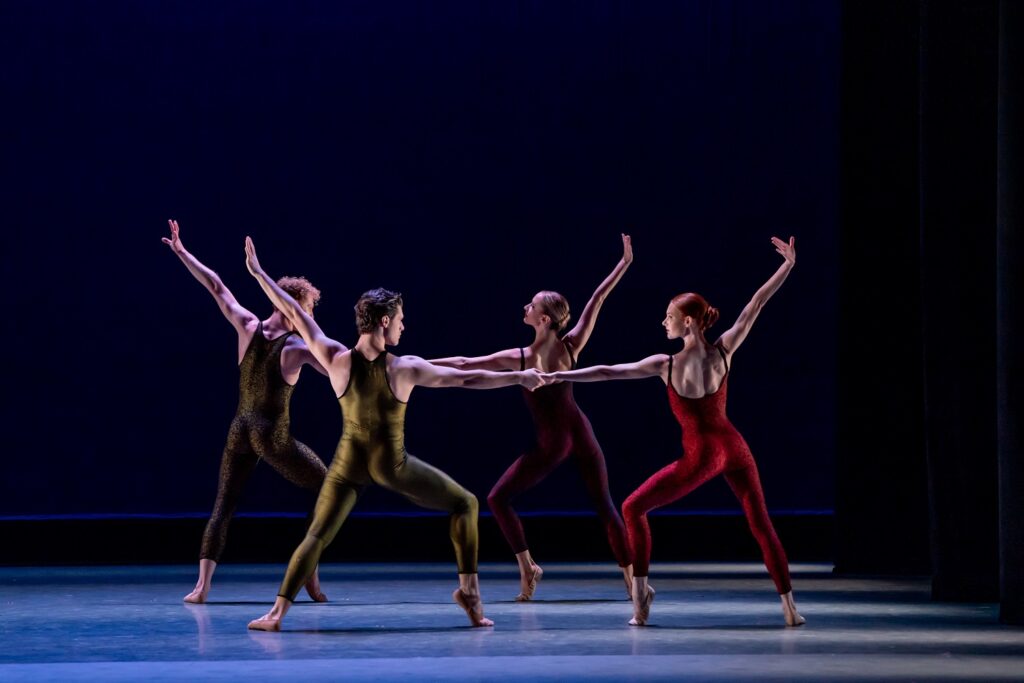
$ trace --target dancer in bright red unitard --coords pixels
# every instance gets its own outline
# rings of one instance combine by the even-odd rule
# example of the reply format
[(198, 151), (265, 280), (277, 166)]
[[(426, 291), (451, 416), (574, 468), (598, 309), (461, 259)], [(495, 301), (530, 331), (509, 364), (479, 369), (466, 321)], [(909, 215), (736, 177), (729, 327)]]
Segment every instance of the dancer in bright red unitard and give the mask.
[(677, 296), (669, 304), (663, 324), (669, 339), (683, 339), (683, 349), (672, 356), (660, 354), (634, 363), (549, 373), (546, 378), (565, 381), (596, 381), (659, 376), (666, 382), (669, 404), (683, 431), (683, 456), (654, 474), (624, 502), (623, 511), (634, 555), (633, 614), (630, 624), (641, 626), (647, 622), (655, 590), (648, 585), (651, 539), (646, 513), (676, 501), (721, 473), (739, 500), (781, 598), (786, 625), (799, 626), (805, 621), (795, 607), (786, 556), (769, 517), (755, 462), (747, 444), (726, 416), (727, 383), (732, 356), (745, 338), (765, 303), (781, 286), (796, 262), (795, 239), (791, 237), (788, 243), (773, 236), (772, 243), (785, 262), (757, 292), (732, 327), (712, 345), (705, 337), (705, 332), (717, 320), (719, 313), (698, 294), (688, 293)]

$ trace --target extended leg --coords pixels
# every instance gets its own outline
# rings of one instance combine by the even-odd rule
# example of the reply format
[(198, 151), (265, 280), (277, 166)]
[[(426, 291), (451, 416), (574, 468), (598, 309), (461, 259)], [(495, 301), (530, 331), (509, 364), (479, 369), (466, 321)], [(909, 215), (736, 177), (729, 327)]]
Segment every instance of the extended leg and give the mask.
[(269, 613), (249, 624), (250, 629), (275, 631), (280, 629), (280, 624), (291, 605), (297, 592), (315, 570), (322, 552), (335, 536), (355, 504), (362, 487), (340, 478), (328, 477), (318, 498), (313, 521), (303, 541), (293, 554), (273, 608)]
[(229, 524), (243, 492), (245, 484), (258, 462), (258, 458), (249, 450), (234, 450), (229, 447), (224, 450), (221, 462), (217, 493), (212, 514), (205, 528), (201, 543), (199, 576), (195, 588), (184, 599), (187, 603), (202, 603), (206, 601), (212, 582), (212, 577), (225, 545)]
[(761, 549), (765, 564), (782, 599), (785, 620), (788, 626), (799, 626), (805, 622), (804, 618), (797, 612), (793, 598), (787, 558), (769, 517), (756, 466), (752, 463), (740, 469), (725, 473), (726, 479), (742, 506), (750, 528)]
[(632, 595), (633, 558), (624, 523), (612, 499), (609, 488), (606, 463), (603, 453), (590, 428), (578, 441), (572, 453), (591, 499), (604, 526), (606, 535), (614, 555), (623, 572), (627, 594)]
[[(280, 447), (259, 453), (272, 467), (288, 481), (312, 492), (316, 496), (322, 487), (327, 471), (325, 464), (309, 447), (288, 435), (283, 437), (269, 440), (268, 441)], [(306, 591), (315, 602), (327, 602), (327, 597), (321, 589), (317, 569), (314, 569), (306, 583)], [(312, 509), (307, 517), (305, 526), (307, 530), (312, 523), (314, 513)]]
[(531, 599), (543, 571), (534, 561), (530, 554), (521, 521), (511, 504), (512, 499), (536, 485), (550, 474), (568, 455), (568, 450), (553, 451), (534, 449), (519, 457), (505, 472), (492, 489), (488, 496), (488, 504), (507, 541), (516, 555), (520, 570), (521, 590), (515, 600), (524, 601)]

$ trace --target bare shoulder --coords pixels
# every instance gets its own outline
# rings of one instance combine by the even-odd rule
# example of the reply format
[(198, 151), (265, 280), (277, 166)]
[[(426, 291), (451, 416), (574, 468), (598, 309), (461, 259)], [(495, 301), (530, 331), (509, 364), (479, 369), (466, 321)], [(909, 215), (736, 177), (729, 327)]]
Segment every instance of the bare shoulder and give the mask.
[(389, 370), (394, 371), (411, 370), (430, 363), (421, 357), (413, 355), (402, 355), (390, 354), (387, 361)]
[(282, 352), (303, 359), (305, 363), (313, 360), (313, 355), (305, 341), (299, 334), (290, 334), (285, 342), (285, 346)]
[(250, 318), (245, 320), (241, 325), (237, 325), (236, 329), (238, 333), (240, 344), (243, 346), (248, 346), (259, 328), (261, 321), (255, 315)]

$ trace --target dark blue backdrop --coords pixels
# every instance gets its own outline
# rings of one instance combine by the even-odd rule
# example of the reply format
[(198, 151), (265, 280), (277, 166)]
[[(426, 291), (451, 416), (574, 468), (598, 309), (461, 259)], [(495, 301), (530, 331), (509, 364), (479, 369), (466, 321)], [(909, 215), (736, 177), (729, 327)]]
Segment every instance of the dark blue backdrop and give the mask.
[[(482, 353), (530, 343), (520, 308), (541, 287), (566, 293), (576, 314), (620, 255), (619, 231), (633, 234), (637, 261), (607, 302), (582, 364), (625, 361), (672, 350), (659, 326), (667, 299), (683, 290), (699, 290), (722, 310), (724, 329), (780, 261), (767, 238), (797, 234), (799, 264), (736, 357), (729, 412), (754, 449), (772, 509), (830, 509), (833, 498), (837, 252), (838, 3), (756, 0), (655, 2), (451, 2), (5, 3), (2, 12), (6, 131), (3, 164), (8, 213), (2, 239), (4, 284), (15, 294), (3, 322), (9, 381), (4, 400), (6, 474), (0, 481), (0, 515), (206, 512), (212, 503), (220, 451), (236, 398), (235, 337), (209, 297), (159, 241), (169, 216), (180, 220), (186, 246), (221, 275), (243, 304), (265, 316), (269, 308), (243, 266), (242, 237), (252, 233), (270, 274), (306, 274), (325, 291), (318, 318), (327, 332), (353, 343), (352, 304), (361, 291), (381, 284), (406, 293), (407, 331), (399, 352), (427, 356)], [(408, 416), (408, 449), (451, 473), (481, 497), (531, 438), (519, 391), (415, 391)], [(577, 395), (605, 450), (616, 501), (680, 453), (679, 438), (659, 381), (578, 386)], [(327, 380), (309, 372), (293, 402), (294, 432), (329, 460), (341, 426)], [(583, 488), (570, 463), (521, 501), (526, 510), (587, 510)], [(242, 507), (249, 511), (304, 511), (306, 499), (266, 468), (259, 468)], [(726, 486), (716, 481), (676, 509), (736, 509)], [(410, 509), (391, 494), (373, 491), (363, 501), (364, 512)]]

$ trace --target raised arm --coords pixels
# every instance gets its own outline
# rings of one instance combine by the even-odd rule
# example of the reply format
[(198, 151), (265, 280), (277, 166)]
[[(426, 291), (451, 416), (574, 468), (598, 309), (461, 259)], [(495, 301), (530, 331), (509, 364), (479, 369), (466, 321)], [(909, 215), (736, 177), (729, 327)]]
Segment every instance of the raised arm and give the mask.
[(669, 356), (662, 354), (649, 357), (637, 362), (612, 365), (598, 365), (574, 370), (543, 373), (543, 377), (550, 381), (593, 382), (612, 380), (640, 379), (656, 376), (666, 378), (669, 361)]
[(472, 357), (451, 357), (436, 359), (430, 359), (429, 362), (434, 365), (464, 370), (483, 370), (498, 371), (519, 370), (521, 362), (521, 350), (517, 348), (500, 351), (486, 356)]
[(246, 333), (246, 328), (257, 321), (257, 317), (249, 311), (238, 304), (236, 299), (223, 283), (218, 274), (203, 264), (184, 248), (180, 238), (180, 233), (177, 221), (168, 220), (171, 233), (170, 237), (163, 237), (162, 242), (169, 246), (190, 272), (210, 293), (214, 298), (224, 316), (240, 334)]
[(247, 236), (245, 241), (246, 265), (250, 273), (255, 277), (273, 305), (285, 315), (303, 338), (314, 357), (325, 369), (329, 370), (339, 356), (348, 350), (346, 346), (326, 336), (310, 315), (261, 268), (251, 238)]
[(622, 233), (623, 255), (620, 261), (594, 292), (584, 309), (577, 323), (570, 332), (565, 335), (564, 340), (577, 357), (589, 340), (595, 325), (599, 313), (604, 301), (617, 284), (633, 260), (633, 256), (630, 236)]
[(418, 386), (438, 388), (443, 387), (459, 387), (473, 389), (491, 389), (514, 385), (520, 385), (532, 390), (546, 383), (535, 369), (522, 371), (498, 372), (486, 370), (462, 370), (436, 365), (416, 356), (404, 356), (399, 359), (401, 369), (413, 386)]
[(744, 340), (763, 307), (784, 282), (795, 265), (796, 256), (795, 247), (795, 237), (791, 236), (788, 243), (776, 237), (772, 237), (771, 241), (777, 252), (784, 257), (784, 262), (762, 287), (758, 289), (751, 301), (746, 305), (737, 320), (731, 328), (722, 334), (718, 341), (729, 354), (733, 353)]

